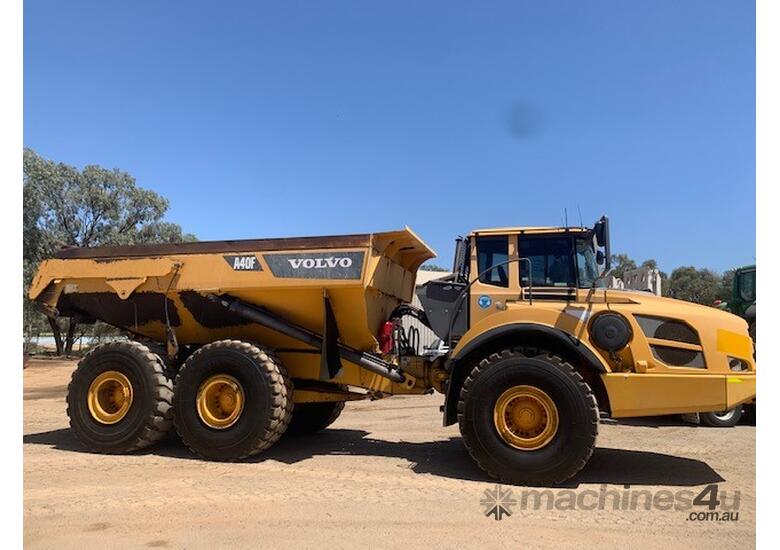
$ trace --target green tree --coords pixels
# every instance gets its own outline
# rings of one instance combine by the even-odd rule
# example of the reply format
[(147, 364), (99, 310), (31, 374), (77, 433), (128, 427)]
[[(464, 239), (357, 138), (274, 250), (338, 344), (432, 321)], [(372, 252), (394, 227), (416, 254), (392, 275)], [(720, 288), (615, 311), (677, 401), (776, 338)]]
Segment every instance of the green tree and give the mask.
[(733, 292), (733, 283), (735, 275), (735, 269), (729, 269), (723, 273), (721, 277), (720, 286), (718, 294), (718, 298), (722, 301), (727, 302), (732, 300)]
[(637, 268), (636, 262), (624, 253), (619, 253), (617, 254), (612, 254), (611, 261), (612, 266), (611, 273), (614, 277), (622, 279), (625, 272)]
[(712, 305), (719, 296), (722, 282), (720, 277), (710, 269), (697, 269), (693, 266), (677, 267), (669, 277), (668, 284), (665, 294), (670, 297), (706, 305)]
[(441, 266), (434, 264), (422, 264), (419, 269), (422, 271), (443, 272), (449, 272), (449, 270)]
[[(32, 277), (41, 261), (52, 256), (62, 246), (90, 247), (96, 246), (144, 243), (179, 242), (196, 239), (193, 235), (183, 234), (179, 225), (162, 220), (170, 204), (165, 198), (152, 191), (137, 186), (134, 178), (126, 172), (90, 165), (79, 171), (75, 167), (45, 159), (26, 147), (23, 156), (24, 217), (23, 240), (25, 296)], [(50, 318), (49, 322), (54, 335), (59, 354), (71, 352), (76, 333), (76, 322), (69, 320), (64, 343), (61, 335), (62, 329), (59, 321)], [(25, 297), (25, 334), (42, 324), (40, 316)]]

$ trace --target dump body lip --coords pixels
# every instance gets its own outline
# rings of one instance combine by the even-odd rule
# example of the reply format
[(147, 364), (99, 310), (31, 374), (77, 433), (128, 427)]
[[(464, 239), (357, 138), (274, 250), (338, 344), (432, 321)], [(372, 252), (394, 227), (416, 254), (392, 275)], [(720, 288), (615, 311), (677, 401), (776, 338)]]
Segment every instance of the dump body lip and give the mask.
[(78, 247), (64, 248), (53, 256), (58, 259), (85, 259), (146, 257), (168, 255), (202, 254), (226, 252), (260, 252), (282, 250), (297, 250), (366, 247), (370, 242), (371, 234), (355, 234), (349, 235), (256, 239), (250, 239), (153, 244), (108, 246), (85, 248)]

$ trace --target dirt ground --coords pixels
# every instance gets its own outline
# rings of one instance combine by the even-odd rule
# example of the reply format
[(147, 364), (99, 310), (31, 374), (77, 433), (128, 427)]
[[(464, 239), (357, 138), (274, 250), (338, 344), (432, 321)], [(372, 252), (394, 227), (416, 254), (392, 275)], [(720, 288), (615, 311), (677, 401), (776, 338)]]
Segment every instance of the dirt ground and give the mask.
[[(503, 486), (502, 506), (513, 513), (498, 520), (483, 513), (492, 507), (488, 494), (497, 486), (473, 464), (463, 446), (456, 426), (441, 428), (441, 396), (399, 397), (381, 401), (350, 403), (332, 429), (304, 439), (284, 438), (264, 456), (241, 463), (216, 463), (198, 460), (175, 439), (139, 455), (107, 456), (85, 453), (69, 430), (65, 409), (65, 391), (75, 362), (31, 360), (24, 372), (24, 546), (44, 548), (136, 547), (199, 548), (486, 547), (541, 548), (750, 548), (755, 546), (755, 427), (712, 429), (683, 424), (675, 418), (601, 424), (597, 450), (586, 468), (566, 487), (530, 494), (528, 488)], [(719, 519), (728, 507), (739, 511), (736, 521), (690, 520), (690, 514), (706, 516), (707, 505), (690, 505), (691, 499), (712, 483), (719, 487)], [(658, 499), (649, 511), (644, 506), (651, 497)], [(684, 509), (668, 510), (670, 499)]]

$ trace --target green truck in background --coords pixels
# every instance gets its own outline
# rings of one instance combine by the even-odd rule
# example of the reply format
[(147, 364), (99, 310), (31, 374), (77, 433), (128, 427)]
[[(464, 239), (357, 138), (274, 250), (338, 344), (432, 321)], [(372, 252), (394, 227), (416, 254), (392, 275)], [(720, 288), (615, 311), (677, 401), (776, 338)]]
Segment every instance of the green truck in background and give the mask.
[(731, 298), (726, 302), (720, 302), (716, 303), (716, 307), (742, 317), (748, 322), (750, 335), (755, 343), (756, 337), (756, 265), (751, 265), (739, 268), (735, 272)]

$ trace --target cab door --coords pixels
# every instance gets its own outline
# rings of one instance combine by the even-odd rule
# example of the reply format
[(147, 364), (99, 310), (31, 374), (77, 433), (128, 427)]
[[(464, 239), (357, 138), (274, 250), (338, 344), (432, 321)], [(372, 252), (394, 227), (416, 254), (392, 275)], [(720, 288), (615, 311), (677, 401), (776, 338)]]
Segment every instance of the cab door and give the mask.
[(471, 256), (471, 273), (478, 278), (472, 285), (469, 296), (470, 327), (492, 314), (505, 309), (507, 300), (512, 301), (519, 299), (521, 293), (519, 283), (520, 278), (517, 257), (516, 235), (482, 235), (478, 234), (472, 237)]

